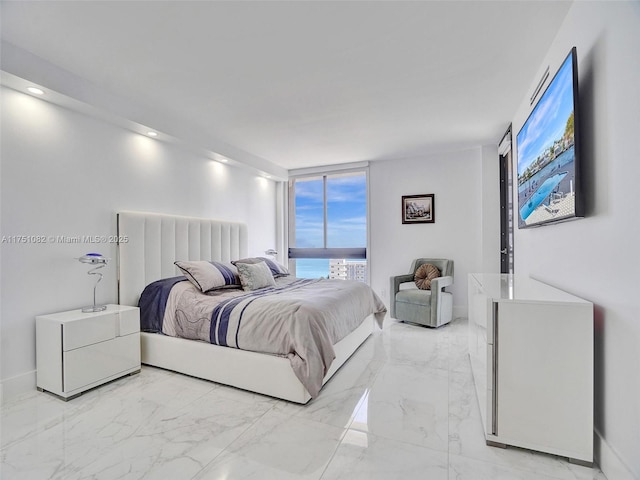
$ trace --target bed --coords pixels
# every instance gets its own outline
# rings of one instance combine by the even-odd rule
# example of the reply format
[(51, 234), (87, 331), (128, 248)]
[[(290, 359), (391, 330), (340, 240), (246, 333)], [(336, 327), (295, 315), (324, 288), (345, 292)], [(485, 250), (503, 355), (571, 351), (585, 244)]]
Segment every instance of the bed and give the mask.
[[(241, 223), (186, 217), (135, 212), (120, 212), (117, 216), (118, 238), (118, 292), (120, 304), (137, 306), (142, 292), (148, 285), (160, 280), (175, 277), (183, 273), (173, 264), (177, 260), (230, 262), (248, 256), (248, 237), (247, 226)], [(178, 372), (254, 392), (302, 404), (307, 403), (312, 396), (292, 367), (291, 357), (255, 352), (157, 333), (141, 332), (142, 363)], [(383, 305), (375, 311), (367, 312), (352, 331), (330, 346), (335, 357), (320, 379), (320, 386), (327, 382), (369, 336), (384, 317), (385, 311)], [(226, 368), (214, 368), (221, 365)]]

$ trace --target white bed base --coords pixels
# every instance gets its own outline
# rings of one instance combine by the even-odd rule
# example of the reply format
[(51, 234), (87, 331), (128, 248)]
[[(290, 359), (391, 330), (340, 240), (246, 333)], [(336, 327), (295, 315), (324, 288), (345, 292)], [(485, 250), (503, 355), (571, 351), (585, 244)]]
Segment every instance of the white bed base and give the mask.
[[(288, 358), (217, 346), (205, 342), (189, 340), (150, 333), (141, 333), (141, 343), (142, 363), (159, 367), (246, 390), (298, 403), (307, 403), (311, 397), (294, 373)], [(373, 331), (374, 320), (371, 314), (357, 329), (334, 346), (336, 357), (324, 378), (323, 384), (327, 382)], [(218, 369), (217, 365), (225, 365)]]
[[(137, 306), (140, 295), (145, 286), (153, 281), (182, 274), (172, 263), (177, 260), (206, 260), (229, 261), (247, 256), (247, 226), (240, 223), (174, 216), (134, 212), (119, 212), (118, 217), (118, 235), (121, 240), (118, 246), (118, 291), (120, 304)], [(199, 341), (187, 340), (158, 334), (141, 333), (142, 363), (163, 368), (250, 391), (302, 404), (307, 403), (311, 397), (294, 373), (287, 358), (218, 346)], [(340, 368), (374, 330), (375, 319), (370, 314), (358, 328), (334, 346), (336, 357), (324, 378), (323, 385)]]

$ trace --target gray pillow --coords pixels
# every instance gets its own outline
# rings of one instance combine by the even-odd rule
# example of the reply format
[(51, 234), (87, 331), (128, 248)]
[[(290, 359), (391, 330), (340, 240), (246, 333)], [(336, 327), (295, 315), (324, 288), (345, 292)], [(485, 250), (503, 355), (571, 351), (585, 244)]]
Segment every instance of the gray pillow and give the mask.
[(271, 271), (265, 262), (261, 262), (253, 264), (245, 263), (236, 263), (243, 291), (251, 291), (263, 288), (275, 286), (275, 281)]
[(261, 262), (265, 262), (270, 269), (274, 278), (277, 278), (283, 276), (288, 276), (289, 272), (286, 267), (282, 265), (274, 260), (264, 257), (251, 257), (232, 261), (231, 263), (237, 266), (239, 263), (252, 264), (260, 263)]

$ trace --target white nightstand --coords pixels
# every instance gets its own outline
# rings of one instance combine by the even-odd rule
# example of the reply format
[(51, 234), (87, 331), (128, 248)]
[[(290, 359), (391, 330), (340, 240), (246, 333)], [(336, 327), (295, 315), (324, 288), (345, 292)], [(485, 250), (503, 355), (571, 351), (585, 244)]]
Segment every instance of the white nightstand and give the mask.
[(80, 310), (37, 316), (36, 321), (37, 387), (39, 391), (47, 391), (68, 400), (87, 390), (122, 376), (139, 372), (141, 367), (140, 352), (140, 332), (139, 311), (137, 307), (114, 305), (107, 305), (107, 309), (101, 312), (84, 313)]

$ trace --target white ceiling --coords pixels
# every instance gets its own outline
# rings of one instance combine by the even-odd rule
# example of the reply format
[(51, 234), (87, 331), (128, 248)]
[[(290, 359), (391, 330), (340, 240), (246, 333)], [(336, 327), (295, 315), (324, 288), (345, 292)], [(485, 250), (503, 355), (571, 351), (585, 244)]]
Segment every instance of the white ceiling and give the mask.
[(554, 1), (441, 1), (413, 2), (209, 2), (205, 1), (143, 2), (2, 1), (2, 39), (81, 78), (124, 101), (173, 120), (192, 132), (192, 138), (214, 138), (287, 169), (357, 161), (399, 158), (499, 142), (520, 102), (538, 80), (534, 77), (571, 3)]

